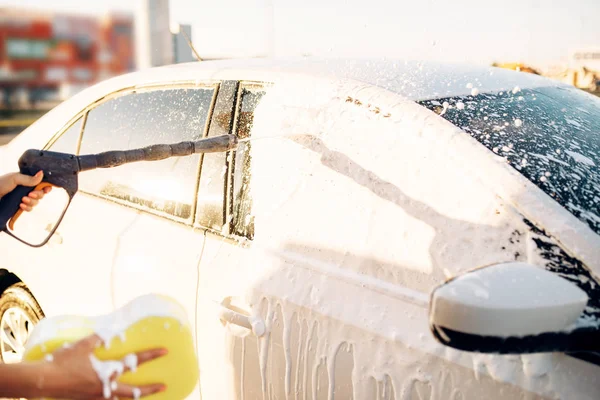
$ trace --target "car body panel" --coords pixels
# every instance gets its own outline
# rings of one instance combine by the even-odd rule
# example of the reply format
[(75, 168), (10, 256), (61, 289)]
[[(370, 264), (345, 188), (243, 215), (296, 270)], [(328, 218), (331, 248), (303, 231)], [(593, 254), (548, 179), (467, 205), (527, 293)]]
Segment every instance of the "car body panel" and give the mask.
[[(376, 66), (358, 63), (334, 79), (329, 65), (254, 60), (187, 64), (142, 71), (101, 83), (57, 107), (9, 145), (13, 166), (21, 152), (64, 127), (74, 114), (114, 91), (137, 85), (229, 79), (273, 84), (255, 111), (252, 141), (252, 211), (257, 229), (253, 241), (240, 240), (224, 231), (191, 232), (191, 228), (136, 211), (112, 211), (119, 225), (103, 232), (117, 241), (106, 246), (116, 259), (98, 258), (110, 275), (115, 305), (147, 290), (164, 290), (177, 295), (195, 317), (203, 398), (306, 398), (407, 399), (514, 398), (597, 398), (599, 365), (559, 353), (521, 356), (497, 356), (466, 353), (443, 347), (429, 334), (428, 297), (431, 290), (446, 279), (473, 268), (517, 259), (551, 270), (553, 261), (539, 239), (574, 263), (573, 273), (600, 274), (600, 237), (498, 157), (461, 130), (413, 101), (414, 93), (394, 86)], [(2, 248), (11, 249), (10, 269), (45, 293), (40, 304), (56, 302), (51, 313), (65, 309), (47, 288), (48, 275), (42, 280), (24, 260), (42, 264), (46, 253), (53, 265), (43, 267), (54, 273), (65, 254), (50, 254), (52, 248), (31, 250), (3, 236)], [(246, 329), (223, 323), (219, 311), (229, 300), (237, 310), (267, 324), (267, 334), (258, 338)], [(70, 238), (99, 205), (76, 205), (69, 224)], [(408, 65), (399, 76), (412, 88), (436, 76), (436, 68), (410, 75)], [(492, 88), (497, 91), (515, 83), (541, 85), (551, 83), (510, 72), (515, 79), (499, 79)], [(437, 82), (416, 91), (418, 96), (447, 95)], [(174, 264), (185, 264), (185, 274), (169, 282), (168, 278)], [(462, 94), (463, 80), (456, 78), (449, 87)], [(164, 288), (143, 280), (152, 277), (165, 280)], [(347, 71), (363, 68), (368, 79)], [(185, 296), (169, 289), (185, 285)], [(89, 231), (79, 238), (93, 244)], [(171, 250), (168, 242), (183, 237)], [(83, 250), (77, 260), (83, 264), (86, 254)], [(192, 312), (192, 296), (198, 299)]]
[[(258, 107), (255, 118), (253, 154), (253, 209), (256, 221), (256, 236), (248, 249), (234, 247), (224, 239), (208, 240), (202, 262), (199, 319), (206, 332), (199, 334), (199, 343), (209, 355), (218, 342), (218, 353), (227, 365), (209, 370), (202, 383), (210, 394), (224, 386), (231, 389), (230, 399), (256, 394), (256, 380), (260, 375), (263, 397), (302, 393), (326, 399), (330, 389), (342, 398), (370, 398), (389, 379), (396, 393), (436, 393), (433, 398), (445, 398), (444, 380), (400, 373), (399, 361), (414, 349), (414, 356), (406, 366), (410, 370), (432, 356), (443, 371), (459, 371), (457, 364), (465, 368), (474, 368), (467, 380), (482, 383), (481, 376), (486, 374), (507, 385), (497, 389), (503, 396), (533, 398), (567, 398), (575, 381), (580, 398), (593, 398), (599, 389), (594, 379), (599, 367), (561, 354), (497, 357), (472, 355), (441, 348), (428, 333), (427, 294), (444, 279), (479, 266), (518, 259), (539, 265), (542, 258), (533, 241), (535, 233), (515, 206), (501, 199), (479, 174), (471, 174), (463, 158), (448, 157), (448, 142), (434, 138), (456, 136), (456, 128), (401, 100), (388, 103), (376, 99), (394, 98), (388, 93), (357, 84), (343, 87), (307, 89), (307, 82), (275, 86)], [(258, 338), (221, 323), (205, 324), (203, 315), (210, 315), (209, 307), (228, 297), (235, 298), (240, 309), (266, 323), (270, 336)], [(348, 100), (349, 96), (382, 109), (379, 114)], [(363, 369), (348, 375), (347, 361)], [(393, 343), (405, 348), (398, 353), (384, 349)], [(339, 349), (347, 349), (351, 343), (351, 356), (341, 351), (340, 365), (336, 362)], [(314, 346), (310, 352), (300, 347), (297, 340)], [(477, 397), (477, 388), (463, 394)], [(310, 213), (300, 212), (310, 205)], [(378, 135), (361, 134), (370, 131)]]

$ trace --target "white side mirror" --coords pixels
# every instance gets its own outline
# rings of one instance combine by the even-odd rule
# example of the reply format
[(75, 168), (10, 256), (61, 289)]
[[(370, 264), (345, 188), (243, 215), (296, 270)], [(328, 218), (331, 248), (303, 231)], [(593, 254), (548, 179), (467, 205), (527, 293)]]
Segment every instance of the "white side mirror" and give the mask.
[[(575, 330), (575, 324), (585, 308), (588, 300), (587, 294), (575, 285), (557, 275), (542, 268), (523, 263), (506, 263), (478, 269), (455, 278), (435, 289), (431, 296), (430, 311), (430, 327), (437, 339), (447, 345), (465, 350), (507, 353), (523, 353), (543, 351), (550, 351), (555, 344), (558, 350)], [(540, 335), (555, 335), (537, 341), (541, 345), (536, 347), (534, 338)]]

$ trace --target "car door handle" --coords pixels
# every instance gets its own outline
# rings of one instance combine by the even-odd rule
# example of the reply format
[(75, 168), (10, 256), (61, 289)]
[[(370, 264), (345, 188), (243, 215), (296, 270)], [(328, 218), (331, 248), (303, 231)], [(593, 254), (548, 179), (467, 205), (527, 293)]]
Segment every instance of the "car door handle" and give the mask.
[(219, 313), (219, 317), (221, 321), (226, 322), (230, 324), (239, 326), (243, 327), (252, 331), (255, 336), (260, 337), (264, 335), (266, 331), (266, 328), (264, 323), (260, 318), (252, 317), (244, 315), (226, 307), (227, 306), (220, 305)]

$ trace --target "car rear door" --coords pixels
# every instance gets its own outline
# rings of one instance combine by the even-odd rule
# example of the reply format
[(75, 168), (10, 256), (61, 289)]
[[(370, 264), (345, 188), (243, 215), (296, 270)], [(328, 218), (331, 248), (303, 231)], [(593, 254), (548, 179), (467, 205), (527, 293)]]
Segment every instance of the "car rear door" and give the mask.
[[(110, 284), (110, 271), (115, 242), (115, 233), (125, 228), (133, 215), (130, 210), (116, 207), (111, 203), (88, 196), (84, 191), (76, 194), (60, 226), (46, 245), (38, 249), (25, 248), (20, 252), (21, 244), (13, 240), (13, 247), (17, 248), (15, 254), (26, 257), (21, 263), (12, 262), (8, 265), (30, 289), (38, 301), (47, 317), (61, 314), (92, 315), (109, 312), (112, 308)], [(74, 118), (74, 122), (63, 131), (58, 133), (45, 147), (54, 151), (76, 153), (87, 114), (87, 110)]]
[[(201, 161), (201, 154), (183, 157), (130, 165), (120, 171), (118, 176), (111, 176), (111, 188), (106, 191), (105, 195), (136, 209), (137, 213), (130, 226), (119, 235), (112, 265), (112, 294), (115, 307), (120, 307), (134, 298), (149, 293), (158, 293), (172, 297), (184, 306), (193, 332), (196, 327), (196, 291), (198, 279), (198, 266), (204, 243), (204, 229), (193, 225)], [(149, 109), (145, 117), (151, 121), (142, 124), (148, 136), (143, 140), (127, 142), (129, 148), (161, 143), (169, 143), (200, 139), (207, 134), (215, 99), (219, 90), (218, 84), (198, 84), (193, 87), (151, 89), (147, 94), (152, 97), (138, 106)], [(197, 398), (199, 393), (195, 392), (188, 398)]]
[[(130, 164), (111, 169), (91, 171), (81, 179), (81, 190), (89, 194), (93, 201), (108, 203), (121, 209), (128, 209), (134, 215), (122, 230), (110, 233), (115, 241), (114, 251), (110, 255), (110, 292), (113, 306), (118, 308), (138, 296), (149, 293), (158, 293), (170, 296), (183, 305), (193, 326), (195, 315), (197, 270), (204, 239), (203, 231), (192, 226), (201, 157), (197, 154), (184, 157)], [(212, 82), (190, 84), (164, 85), (138, 89), (118, 96), (104, 104), (107, 110), (98, 110), (98, 117), (88, 116), (81, 146), (81, 153), (95, 153), (108, 150), (137, 148), (155, 144), (166, 144), (200, 139), (206, 134), (218, 85)], [(107, 119), (115, 112), (132, 117), (127, 121), (119, 118)]]
[[(66, 278), (46, 289), (53, 291), (41, 305), (55, 313), (97, 314), (111, 311), (139, 295), (154, 292), (170, 295), (184, 305), (192, 323), (194, 318), (198, 259), (204, 237), (202, 232), (192, 226), (199, 169), (200, 155), (126, 165), (115, 168), (85, 172), (80, 175), (80, 189), (52, 243), (53, 273)], [(156, 85), (118, 92), (94, 105), (85, 116), (82, 137), (75, 150), (70, 149), (71, 140), (64, 135), (50, 147), (54, 150), (86, 154), (142, 147), (153, 144), (170, 143), (201, 138), (206, 132), (218, 86), (216, 82), (196, 83), (190, 84), (174, 84)]]

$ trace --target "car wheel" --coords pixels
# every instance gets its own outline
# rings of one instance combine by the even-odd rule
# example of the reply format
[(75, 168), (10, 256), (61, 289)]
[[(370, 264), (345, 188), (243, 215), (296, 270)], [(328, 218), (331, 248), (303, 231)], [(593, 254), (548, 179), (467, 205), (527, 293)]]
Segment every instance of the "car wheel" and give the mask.
[(26, 343), (33, 329), (34, 325), (42, 319), (44, 315), (38, 303), (24, 284), (20, 283), (16, 283), (5, 290), (0, 297), (0, 361), (6, 364), (20, 362), (23, 356)]

